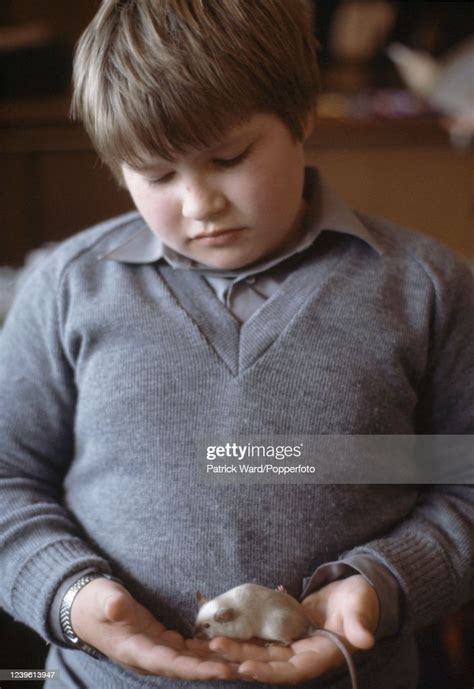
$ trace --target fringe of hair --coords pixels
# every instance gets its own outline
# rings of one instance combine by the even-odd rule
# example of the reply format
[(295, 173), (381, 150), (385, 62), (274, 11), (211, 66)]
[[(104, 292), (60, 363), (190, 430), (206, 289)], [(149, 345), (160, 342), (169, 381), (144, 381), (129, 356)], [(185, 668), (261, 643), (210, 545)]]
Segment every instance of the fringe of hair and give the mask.
[(295, 138), (301, 139), (303, 119), (315, 105), (319, 84), (316, 47), (307, 0), (103, 0), (101, 7), (79, 41), (74, 59), (72, 116), (82, 121), (97, 151), (120, 182), (123, 162), (138, 169), (155, 155), (169, 160), (189, 149), (205, 147), (220, 139), (228, 128), (249, 118), (257, 112), (274, 113), (285, 123)]

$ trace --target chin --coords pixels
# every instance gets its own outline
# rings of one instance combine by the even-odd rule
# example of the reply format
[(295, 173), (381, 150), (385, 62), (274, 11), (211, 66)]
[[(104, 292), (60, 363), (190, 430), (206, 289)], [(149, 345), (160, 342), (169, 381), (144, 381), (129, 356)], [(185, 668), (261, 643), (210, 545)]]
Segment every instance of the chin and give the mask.
[(256, 255), (242, 256), (238, 257), (230, 255), (226, 256), (225, 255), (219, 256), (217, 255), (212, 257), (208, 256), (201, 259), (196, 259), (201, 263), (215, 269), (230, 270), (236, 270), (244, 268), (253, 264), (261, 260), (264, 256)]

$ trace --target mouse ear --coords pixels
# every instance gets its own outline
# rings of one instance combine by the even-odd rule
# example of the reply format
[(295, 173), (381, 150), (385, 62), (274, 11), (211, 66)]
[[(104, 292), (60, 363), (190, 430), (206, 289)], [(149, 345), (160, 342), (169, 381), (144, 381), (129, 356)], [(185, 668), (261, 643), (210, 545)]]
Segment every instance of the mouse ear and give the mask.
[(234, 620), (237, 616), (236, 611), (232, 608), (219, 608), (216, 612), (213, 619), (217, 622), (228, 622)]
[(201, 607), (208, 601), (200, 591), (198, 591), (195, 596), (199, 607)]

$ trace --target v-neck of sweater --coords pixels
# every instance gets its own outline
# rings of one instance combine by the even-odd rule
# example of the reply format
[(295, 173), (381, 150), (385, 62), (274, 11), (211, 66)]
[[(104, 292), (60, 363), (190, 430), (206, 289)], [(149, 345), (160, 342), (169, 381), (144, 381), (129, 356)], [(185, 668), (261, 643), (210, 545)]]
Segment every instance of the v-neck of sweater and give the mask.
[[(272, 345), (305, 305), (310, 297), (314, 298), (330, 279), (342, 255), (336, 243), (328, 237), (327, 241), (318, 242), (317, 248), (293, 258), (286, 277), (278, 289), (253, 314), (247, 321), (241, 323), (217, 297), (214, 291), (200, 275), (193, 271), (177, 271), (166, 265), (160, 265), (158, 271), (175, 297), (180, 307), (197, 328), (202, 336), (233, 375), (237, 376), (254, 364), (265, 351)], [(327, 254), (322, 262), (318, 263), (318, 256), (322, 250)]]

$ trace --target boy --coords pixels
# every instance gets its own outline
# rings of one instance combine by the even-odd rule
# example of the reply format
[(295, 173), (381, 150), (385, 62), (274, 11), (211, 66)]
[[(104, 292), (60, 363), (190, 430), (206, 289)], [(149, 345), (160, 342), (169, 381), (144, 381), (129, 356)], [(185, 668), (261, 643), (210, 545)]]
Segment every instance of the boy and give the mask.
[(215, 595), (241, 583), (281, 584), (300, 597), (314, 623), (337, 632), (356, 655), (360, 686), (409, 689), (417, 685), (413, 630), (439, 618), (471, 597), (473, 498), (468, 486), (437, 487), (352, 485), (212, 486), (195, 480), (195, 434), (233, 436), (259, 434), (467, 434), (473, 432), (473, 288), (471, 276), (444, 248), (381, 221), (355, 215), (328, 191), (315, 170), (304, 168), (303, 144), (311, 130), (317, 83), (314, 43), (303, 0), (106, 0), (79, 45), (75, 66), (75, 106), (104, 161), (129, 190), (138, 210), (65, 241), (30, 279), (9, 314), (2, 337), (0, 355), (1, 604), (53, 643), (46, 668), (60, 670), (60, 682), (47, 681), (45, 687), (211, 687), (293, 685), (340, 688), (351, 686), (339, 651), (325, 638), (302, 639), (285, 649), (219, 639), (208, 642), (188, 639), (197, 589)]

